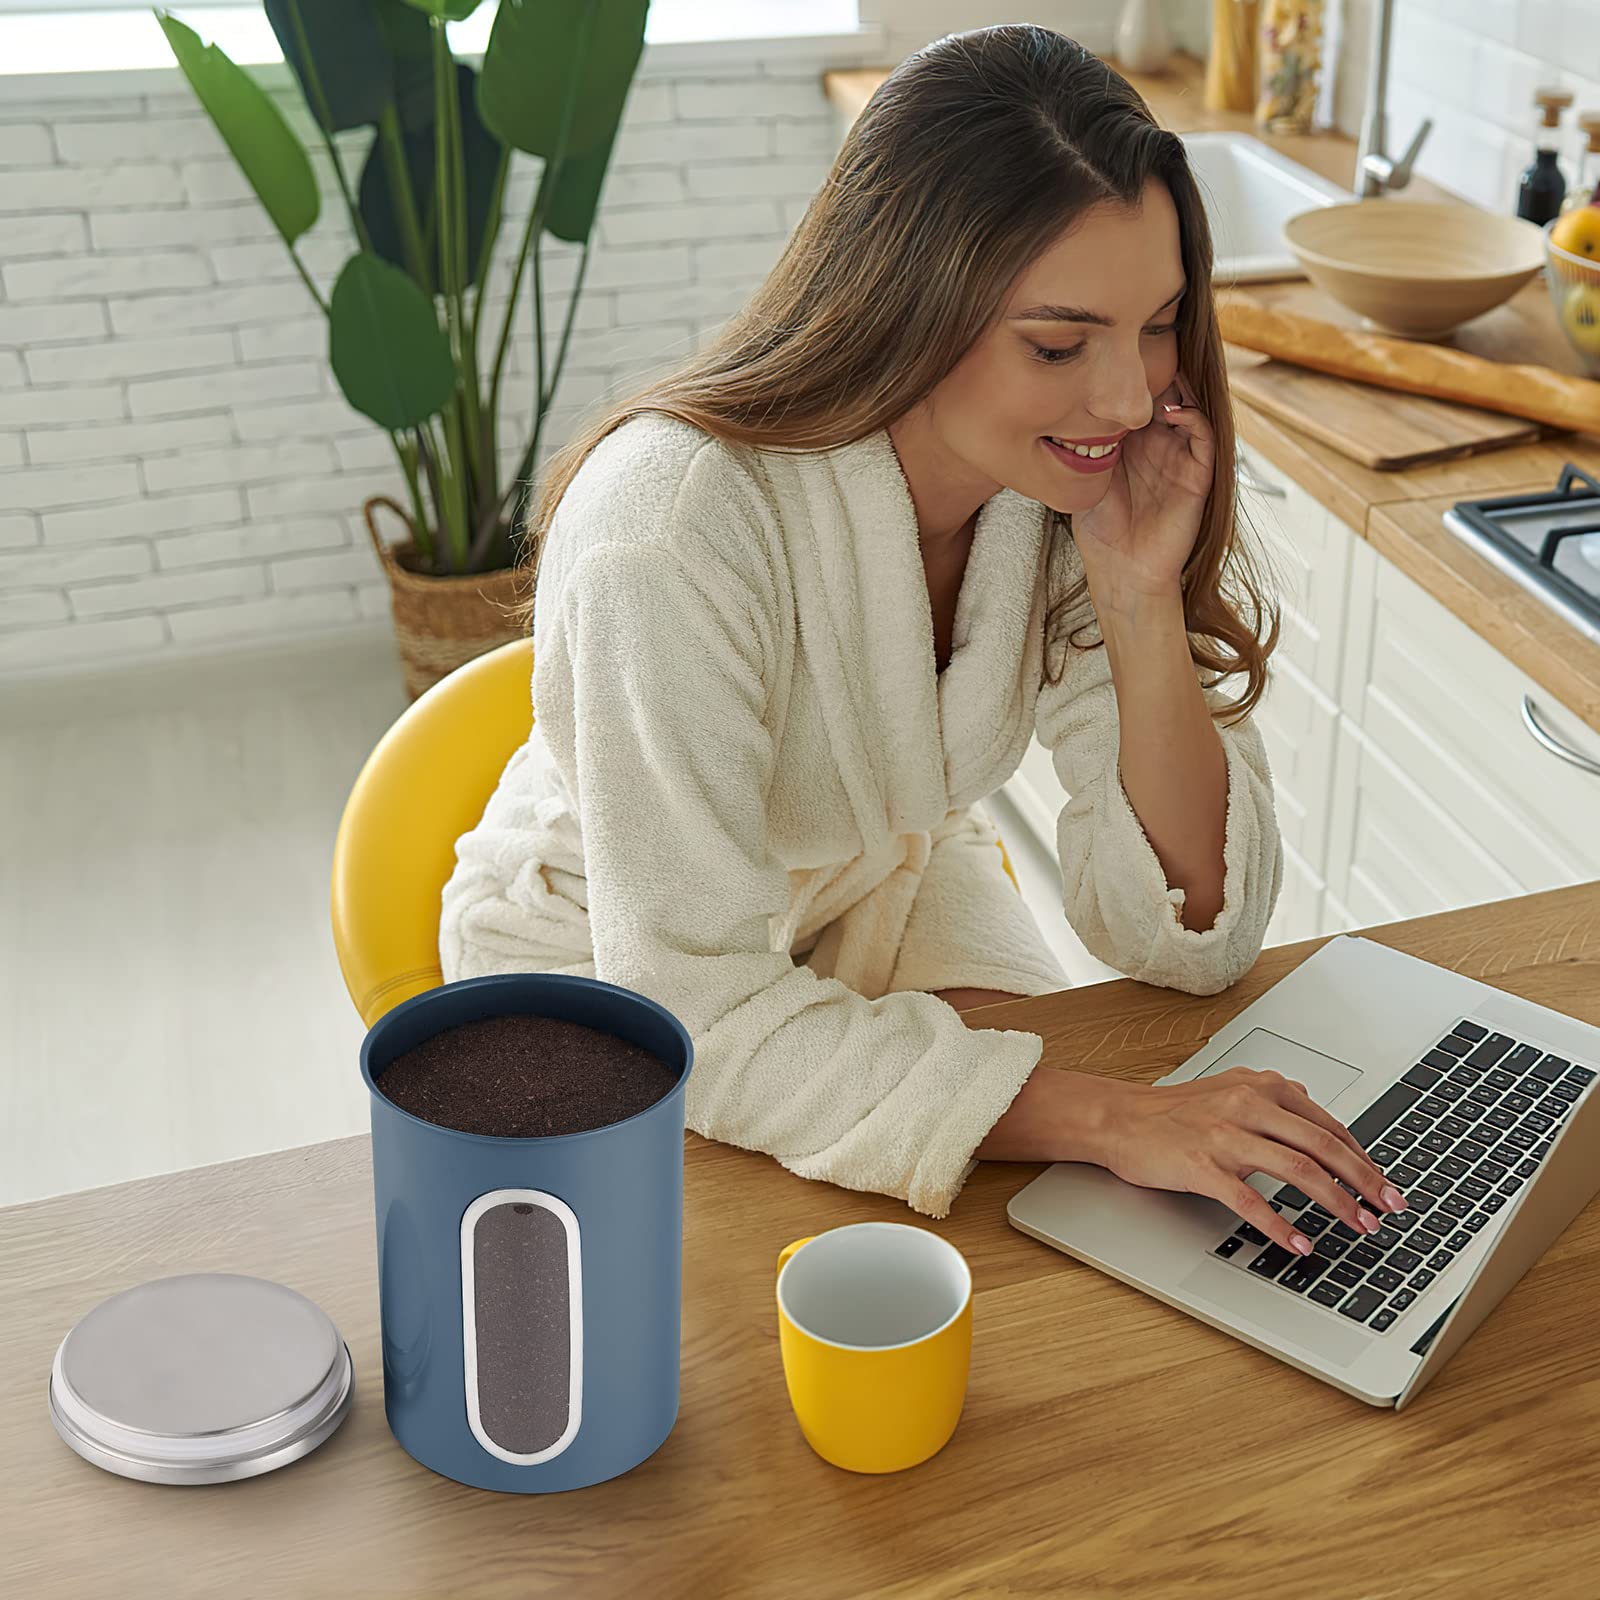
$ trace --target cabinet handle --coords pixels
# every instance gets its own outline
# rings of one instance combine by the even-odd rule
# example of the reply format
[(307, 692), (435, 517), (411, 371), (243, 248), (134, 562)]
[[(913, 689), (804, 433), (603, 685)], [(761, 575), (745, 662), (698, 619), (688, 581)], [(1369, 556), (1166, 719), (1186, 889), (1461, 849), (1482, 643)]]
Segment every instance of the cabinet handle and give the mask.
[(1247, 464), (1242, 454), (1236, 454), (1236, 476), (1241, 487), (1272, 498), (1286, 499), (1286, 490), (1281, 486), (1271, 484), (1256, 476)]
[(1600, 776), (1600, 763), (1566, 745), (1540, 725), (1531, 696), (1525, 693), (1522, 697), (1521, 708), (1523, 722), (1537, 741), (1548, 750), (1563, 760), (1591, 774)]

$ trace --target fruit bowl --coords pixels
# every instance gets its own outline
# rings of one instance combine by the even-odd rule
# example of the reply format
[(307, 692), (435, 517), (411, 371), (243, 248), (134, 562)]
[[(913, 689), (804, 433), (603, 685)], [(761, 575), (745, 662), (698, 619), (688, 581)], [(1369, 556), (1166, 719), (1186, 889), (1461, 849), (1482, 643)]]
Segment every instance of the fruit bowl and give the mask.
[(1552, 241), (1551, 232), (1565, 218), (1555, 218), (1542, 227), (1546, 260), (1546, 277), (1556, 321), (1584, 365), (1588, 376), (1600, 379), (1600, 253), (1590, 256), (1563, 249)]
[(1311, 281), (1362, 318), (1371, 331), (1422, 339), (1438, 338), (1503, 303), (1539, 271), (1546, 258), (1540, 230), (1535, 224), (1463, 204), (1414, 202), (1374, 198), (1299, 212), (1284, 225), (1284, 237)]

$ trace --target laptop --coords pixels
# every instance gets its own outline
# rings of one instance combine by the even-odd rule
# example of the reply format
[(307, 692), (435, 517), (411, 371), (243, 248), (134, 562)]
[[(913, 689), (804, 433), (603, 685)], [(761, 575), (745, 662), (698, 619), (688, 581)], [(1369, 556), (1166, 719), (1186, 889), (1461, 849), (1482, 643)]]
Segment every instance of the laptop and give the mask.
[(1381, 1231), (1362, 1235), (1284, 1180), (1258, 1171), (1245, 1180), (1314, 1243), (1304, 1258), (1273, 1242), (1217, 1199), (1133, 1185), (1092, 1163), (1057, 1162), (1012, 1198), (1007, 1215), (1016, 1228), (1373, 1406), (1404, 1408), (1600, 1189), (1600, 1029), (1360, 936), (1337, 935), (1244, 1009), (1159, 1085), (1179, 1083), (1239, 1066), (1278, 1071), (1305, 1084), (1310, 1096), (1345, 1125), (1408, 1199), (1408, 1211), (1380, 1214)]

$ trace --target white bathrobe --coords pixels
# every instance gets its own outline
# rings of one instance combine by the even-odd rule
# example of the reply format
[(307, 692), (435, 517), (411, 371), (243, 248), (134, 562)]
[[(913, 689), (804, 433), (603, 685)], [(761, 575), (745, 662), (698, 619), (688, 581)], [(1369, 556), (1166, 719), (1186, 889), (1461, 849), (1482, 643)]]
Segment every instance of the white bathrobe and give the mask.
[(833, 450), (804, 454), (733, 449), (676, 420), (653, 413), (627, 422), (593, 451), (563, 498), (550, 535), (534, 607), (533, 737), (510, 761), (479, 825), (462, 837), (442, 901), (440, 955), (445, 981), (515, 970), (591, 975), (653, 997), (685, 1023), (696, 1050), (685, 1101), (688, 1126), (713, 1139), (768, 1153), (798, 1176), (899, 1197), (920, 1213), (943, 1218), (973, 1165), (973, 1153), (1041, 1059), (1042, 1039), (1028, 1032), (970, 1027), (929, 989), (973, 986), (1035, 995), (1071, 986), (1005, 871), (982, 800), (1013, 774), (1036, 727), (1069, 797), (1057, 826), (1066, 916), (1089, 950), (1130, 977), (1203, 995), (1226, 988), (1254, 964), (1280, 886), (1283, 860), (1267, 757), (1252, 719), (1218, 730), (1228, 759), (1224, 903), (1211, 929), (1191, 932), (1119, 780), (1118, 709), (1105, 649), (1073, 650), (1060, 684), (1040, 690), (1044, 602), (1082, 572), (1071, 538), (1046, 539), (1043, 507), (1007, 489), (982, 506), (957, 604), (951, 661), (939, 674), (913, 504), (887, 431)]

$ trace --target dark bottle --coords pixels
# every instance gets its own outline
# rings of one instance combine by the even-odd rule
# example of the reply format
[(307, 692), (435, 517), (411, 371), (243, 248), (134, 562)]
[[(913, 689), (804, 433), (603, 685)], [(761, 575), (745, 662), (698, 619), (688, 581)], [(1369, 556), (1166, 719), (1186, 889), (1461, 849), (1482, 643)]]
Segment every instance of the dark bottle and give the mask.
[(1600, 112), (1591, 111), (1579, 114), (1578, 125), (1587, 138), (1586, 148), (1580, 153), (1577, 176), (1560, 208), (1563, 215), (1568, 211), (1591, 203), (1600, 204)]
[(1556, 148), (1560, 111), (1572, 103), (1573, 95), (1570, 91), (1551, 88), (1537, 91), (1535, 99), (1541, 110), (1534, 134), (1536, 153), (1534, 161), (1523, 171), (1519, 185), (1516, 215), (1541, 226), (1559, 215), (1567, 190), (1565, 178), (1556, 159)]

